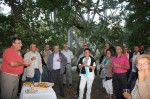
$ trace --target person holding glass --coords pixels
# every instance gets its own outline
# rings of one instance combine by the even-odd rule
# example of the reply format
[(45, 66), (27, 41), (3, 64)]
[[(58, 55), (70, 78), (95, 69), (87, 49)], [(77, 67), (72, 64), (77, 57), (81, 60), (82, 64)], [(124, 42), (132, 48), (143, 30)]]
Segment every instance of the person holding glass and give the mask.
[(132, 90), (131, 94), (128, 92), (124, 92), (123, 94), (126, 99), (150, 99), (150, 55), (148, 54), (143, 54), (139, 56), (138, 56), (135, 61), (136, 63), (136, 65), (138, 69), (138, 78), (135, 85), (133, 90)]
[(84, 56), (80, 58), (79, 62), (78, 63), (77, 69), (80, 74), (81, 79), (80, 77), (79, 91), (79, 95), (78, 99), (83, 99), (83, 96), (86, 83), (87, 84), (86, 99), (91, 99), (91, 91), (93, 82), (95, 77), (96, 69), (96, 62), (94, 58), (90, 56), (90, 54), (91, 50), (89, 48), (85, 48), (87, 49), (84, 49)]

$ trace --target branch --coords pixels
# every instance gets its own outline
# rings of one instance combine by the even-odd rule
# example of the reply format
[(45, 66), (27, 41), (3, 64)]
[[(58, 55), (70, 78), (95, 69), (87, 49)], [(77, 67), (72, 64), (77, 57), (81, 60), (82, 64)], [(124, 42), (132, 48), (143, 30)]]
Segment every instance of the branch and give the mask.
[(29, 28), (29, 24), (28, 26), (24, 21), (19, 15), (16, 10), (15, 7), (13, 0), (9, 0), (9, 5), (12, 9), (12, 11), (15, 17), (24, 27), (25, 28), (32, 34), (30, 34), (31, 36), (32, 41), (33, 40), (34, 34), (34, 33), (30, 27)]

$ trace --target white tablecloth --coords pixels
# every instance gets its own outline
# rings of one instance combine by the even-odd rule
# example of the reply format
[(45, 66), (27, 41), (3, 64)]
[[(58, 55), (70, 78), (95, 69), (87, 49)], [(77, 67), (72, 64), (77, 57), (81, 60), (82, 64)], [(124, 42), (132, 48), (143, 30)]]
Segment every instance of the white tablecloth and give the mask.
[(27, 87), (23, 86), (21, 92), (19, 99), (57, 99), (55, 91), (51, 88), (50, 88), (46, 90), (38, 89), (39, 90), (35, 93), (26, 93), (25, 91), (26, 89), (30, 89), (30, 87)]

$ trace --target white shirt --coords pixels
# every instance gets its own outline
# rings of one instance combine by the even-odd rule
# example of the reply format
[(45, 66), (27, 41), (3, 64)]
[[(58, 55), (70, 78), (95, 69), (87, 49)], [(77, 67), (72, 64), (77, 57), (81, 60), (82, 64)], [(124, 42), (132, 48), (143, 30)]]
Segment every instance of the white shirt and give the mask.
[[(88, 77), (86, 78), (93, 78), (95, 74), (93, 69), (91, 73), (88, 68)], [(87, 61), (87, 65), (91, 65), (91, 57), (89, 57), (89, 59)], [(94, 61), (93, 66), (96, 66), (96, 63)], [(84, 74), (81, 74), (80, 72), (80, 76), (84, 76), (85, 78)], [(79, 65), (81, 65), (80, 63)], [(84, 59), (83, 60), (84, 62)]]
[(35, 54), (36, 60), (34, 60), (35, 62), (35, 68), (39, 69), (37, 68), (39, 68), (38, 65), (38, 59), (39, 61), (38, 57), (39, 58), (37, 54)]
[(75, 58), (74, 57), (72, 51), (68, 50), (67, 51), (65, 50), (60, 51), (64, 54), (67, 59), (67, 63), (71, 63), (71, 59)]
[(59, 69), (60, 69), (60, 63), (61, 62), (57, 61), (60, 57), (59, 58), (59, 53), (54, 53), (53, 62), (53, 68), (54, 70)]
[(132, 72), (136, 72), (137, 71), (136, 68), (135, 59), (138, 58), (136, 57), (140, 55), (139, 51), (137, 54), (133, 53), (132, 62)]

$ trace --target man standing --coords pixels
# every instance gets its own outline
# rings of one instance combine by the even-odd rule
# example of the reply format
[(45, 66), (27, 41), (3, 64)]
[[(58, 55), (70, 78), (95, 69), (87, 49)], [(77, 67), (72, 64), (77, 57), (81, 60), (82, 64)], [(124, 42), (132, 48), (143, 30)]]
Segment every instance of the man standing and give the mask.
[(46, 44), (44, 49), (45, 50), (41, 52), (42, 57), (43, 61), (42, 62), (43, 68), (42, 81), (46, 82), (44, 81), (48, 82), (51, 82), (51, 75), (48, 71), (47, 65), (47, 61), (49, 56), (52, 52), (50, 49), (49, 45), (47, 44)]
[[(139, 50), (140, 50), (138, 46), (134, 46), (134, 52), (132, 58), (131, 57), (132, 66), (131, 70), (128, 81), (128, 85), (129, 89), (133, 89), (131, 87), (132, 81), (136, 81), (138, 75), (137, 72), (137, 67), (135, 61), (135, 60), (140, 54)], [(134, 86), (133, 85), (133, 87), (134, 87)]]
[(28, 66), (27, 69), (27, 81), (32, 82), (39, 82), (40, 81), (40, 77), (43, 71), (42, 66), (41, 57), (39, 53), (38, 51), (37, 53), (37, 49), (35, 44), (31, 44), (30, 47), (30, 51), (25, 54), (24, 59), (27, 60), (25, 59), (29, 60), (30, 64), (29, 68)]
[(47, 64), (48, 57), (52, 52), (50, 49), (48, 44), (46, 44), (43, 52), (41, 53), (43, 57), (45, 63)]
[(56, 84), (58, 83), (60, 90), (60, 95), (63, 97), (65, 97), (63, 85), (63, 76), (65, 69), (66, 63), (67, 65), (67, 60), (65, 56), (63, 55), (65, 54), (60, 53), (59, 50), (59, 45), (55, 45), (54, 48), (54, 52), (51, 54), (50, 55), (48, 59), (47, 65), (50, 73), (51, 73), (52, 77), (52, 81)]
[(126, 73), (129, 68), (130, 68), (129, 61), (127, 57), (127, 56), (122, 53), (123, 52), (122, 47), (118, 45), (118, 46), (115, 47), (116, 51), (116, 55), (117, 56), (113, 57), (112, 62), (113, 71), (114, 73), (113, 78), (113, 82), (114, 86), (113, 87), (115, 92), (116, 98), (117, 99), (123, 99), (123, 94), (122, 96), (123, 90), (124, 89), (128, 88), (127, 87), (127, 80)]
[(71, 69), (72, 65), (71, 67), (71, 61), (73, 58), (74, 57), (72, 51), (71, 52), (68, 48), (68, 45), (65, 44), (64, 46), (64, 50), (61, 51), (65, 56), (67, 59), (67, 64), (65, 70), (66, 68), (66, 73), (64, 73), (63, 78), (63, 85), (65, 86), (67, 78), (66, 80), (66, 76), (68, 76), (69, 81), (69, 85), (72, 86), (72, 67)]
[(3, 54), (3, 57), (1, 71), (1, 99), (17, 99), (18, 86), (19, 82), (20, 75), (23, 73), (23, 66), (29, 66), (29, 61), (27, 60), (23, 60), (22, 56), (20, 52), (22, 45), (21, 39), (16, 37), (12, 39), (12, 45), (11, 47), (6, 49)]

